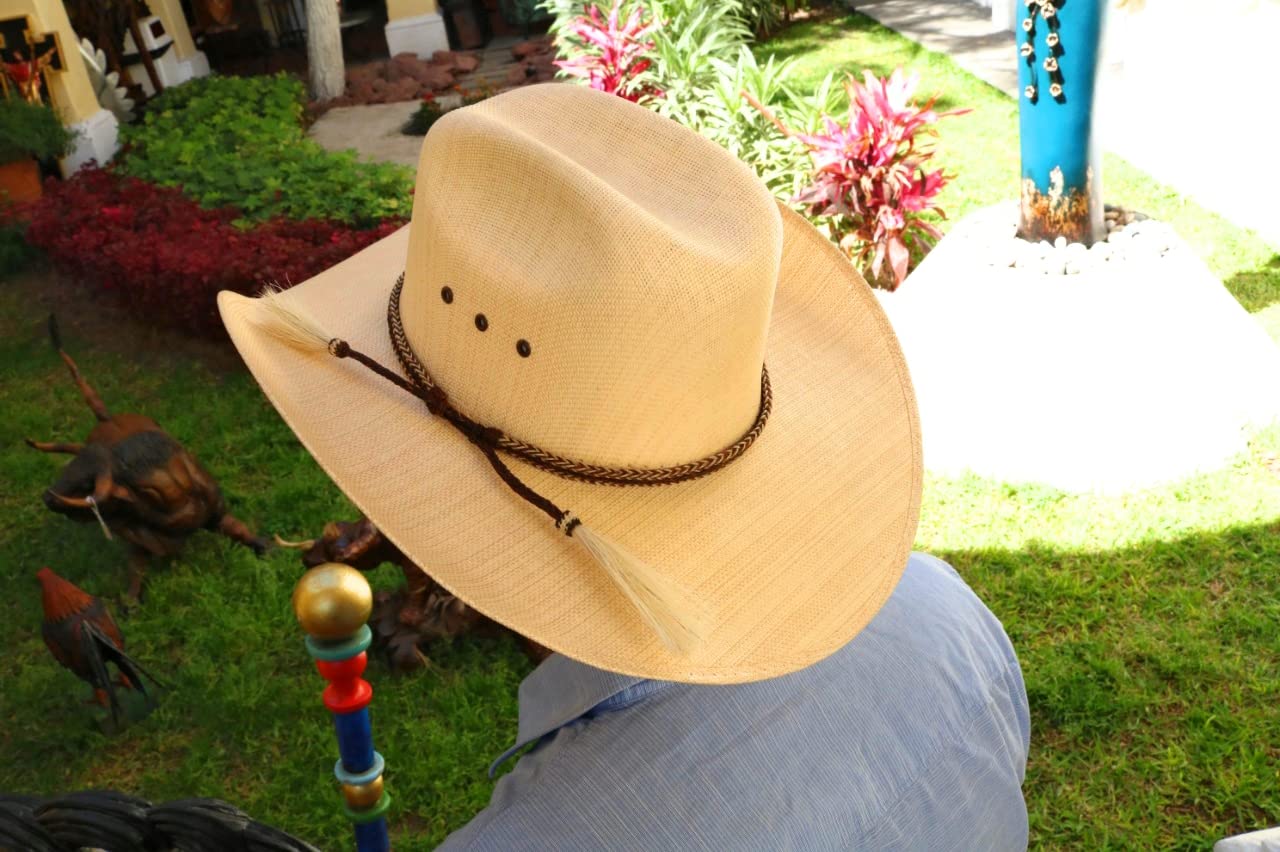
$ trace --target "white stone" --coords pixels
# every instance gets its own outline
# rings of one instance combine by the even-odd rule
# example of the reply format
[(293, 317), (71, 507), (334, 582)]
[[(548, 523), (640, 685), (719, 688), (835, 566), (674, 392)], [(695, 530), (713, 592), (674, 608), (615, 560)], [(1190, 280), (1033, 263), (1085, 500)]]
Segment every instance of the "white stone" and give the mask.
[(1006, 482), (1039, 482), (1068, 491), (1125, 493), (1227, 466), (1246, 449), (1250, 431), (1280, 420), (1280, 348), (1182, 242), (1169, 257), (1117, 258), (1068, 276), (1046, 276), (1024, 268), (993, 269), (972, 260), (963, 243), (990, 235), (972, 232), (968, 219), (961, 219), (896, 293), (878, 293), (903, 347), (918, 397), (926, 467), (941, 474), (958, 475), (966, 471)]
[(118, 130), (118, 121), (114, 113), (102, 108), (85, 120), (69, 127), (76, 133), (72, 152), (59, 162), (64, 177), (68, 177), (91, 160), (103, 165), (108, 163), (119, 148)]
[(439, 13), (428, 13), (422, 15), (388, 21), (384, 27), (390, 55), (394, 56), (403, 52), (411, 52), (423, 59), (430, 58), (436, 51), (450, 49), (443, 19)]
[(1233, 836), (1219, 840), (1214, 844), (1212, 852), (1280, 852), (1280, 826)]
[[(198, 76), (206, 76), (210, 73), (207, 57), (201, 50), (184, 60), (176, 58), (175, 48), (171, 47), (163, 55), (152, 61), (163, 87), (172, 87)], [(148, 97), (154, 96), (155, 91), (144, 65), (140, 62), (128, 66), (128, 71), (134, 81), (139, 83)]]
[(182, 80), (204, 77), (210, 75), (210, 65), (206, 54), (202, 51), (197, 50), (194, 54), (179, 62)]

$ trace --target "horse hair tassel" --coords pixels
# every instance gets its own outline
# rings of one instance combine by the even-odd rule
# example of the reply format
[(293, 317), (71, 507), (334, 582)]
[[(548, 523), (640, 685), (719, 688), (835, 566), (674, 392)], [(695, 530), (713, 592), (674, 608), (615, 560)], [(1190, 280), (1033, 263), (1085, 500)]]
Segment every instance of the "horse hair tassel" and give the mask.
[(566, 513), (558, 525), (571, 538), (585, 549), (629, 600), (668, 650), (679, 655), (687, 655), (704, 640), (708, 621), (707, 614), (688, 591), (610, 539), (592, 529), (571, 513)]

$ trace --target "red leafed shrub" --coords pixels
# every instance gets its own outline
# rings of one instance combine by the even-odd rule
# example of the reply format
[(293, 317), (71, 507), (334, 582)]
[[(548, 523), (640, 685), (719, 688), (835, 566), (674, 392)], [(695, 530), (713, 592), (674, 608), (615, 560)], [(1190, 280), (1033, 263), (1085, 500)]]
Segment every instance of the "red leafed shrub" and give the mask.
[(223, 289), (253, 295), (269, 282), (285, 287), (299, 283), (393, 232), (402, 222), (389, 221), (364, 231), (329, 222), (272, 219), (245, 230), (233, 224), (239, 213), (233, 208), (204, 209), (175, 189), (165, 188), (106, 169), (88, 167), (69, 180), (47, 182), (44, 197), (28, 207), (27, 241), (45, 251), (58, 268), (77, 280), (112, 295), (141, 317), (205, 336), (223, 335), (216, 308), (216, 294)]
[(775, 119), (780, 129), (808, 147), (814, 166), (809, 185), (793, 199), (806, 205), (810, 214), (826, 218), (832, 237), (859, 267), (870, 270), (869, 283), (892, 290), (901, 284), (907, 275), (912, 247), (922, 255), (942, 233), (920, 215), (932, 209), (945, 218), (934, 199), (948, 179), (941, 169), (926, 170), (934, 150), (919, 145), (919, 136), (936, 134), (931, 126), (941, 117), (962, 114), (969, 110), (935, 113), (932, 101), (920, 107), (911, 101), (919, 79), (898, 69), (886, 80), (865, 71), (863, 85), (851, 77), (844, 83), (851, 106), (846, 124), (824, 116), (824, 132), (809, 134), (791, 132)]
[(575, 17), (565, 28), (567, 43), (581, 42), (580, 48), (570, 51), (570, 58), (554, 62), (567, 75), (585, 79), (592, 88), (622, 97), (634, 102), (662, 94), (642, 80), (641, 75), (652, 65), (649, 56), (655, 48), (655, 42), (647, 37), (657, 25), (654, 21), (644, 22), (645, 8), (643, 4), (634, 7), (625, 22), (620, 22), (621, 0), (615, 0), (605, 20), (597, 5), (590, 6), (587, 15)]

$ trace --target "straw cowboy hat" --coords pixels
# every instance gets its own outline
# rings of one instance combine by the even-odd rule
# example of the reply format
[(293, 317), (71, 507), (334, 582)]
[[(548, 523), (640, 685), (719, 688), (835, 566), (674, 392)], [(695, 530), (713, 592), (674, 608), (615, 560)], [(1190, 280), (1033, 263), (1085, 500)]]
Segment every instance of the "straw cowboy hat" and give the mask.
[(569, 84), (526, 87), (447, 113), (423, 142), (411, 225), (303, 284), (256, 300), (224, 292), (218, 302), (229, 334), (268, 397), (327, 473), (400, 549), (473, 608), (546, 646), (601, 669), (645, 677), (709, 683), (749, 682), (801, 669), (847, 644), (885, 603), (904, 567), (916, 529), (921, 489), (921, 445), (914, 395), (899, 345), (876, 299), (845, 257), (801, 217), (780, 206), (746, 166), (705, 138), (626, 100)]

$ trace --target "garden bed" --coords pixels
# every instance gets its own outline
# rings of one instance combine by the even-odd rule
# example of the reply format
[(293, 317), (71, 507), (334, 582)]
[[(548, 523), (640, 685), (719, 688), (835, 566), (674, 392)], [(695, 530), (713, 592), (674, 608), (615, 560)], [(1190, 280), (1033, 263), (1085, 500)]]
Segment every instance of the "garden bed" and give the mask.
[[(1206, 848), (1221, 836), (1272, 823), (1280, 808), (1274, 765), (1280, 733), (1275, 565), (1280, 563), (1280, 429), (1258, 434), (1229, 469), (1121, 498), (1066, 494), (1046, 487), (928, 476), (917, 546), (950, 560), (1006, 626), (1021, 659), (1031, 705), (1032, 742), (1026, 789), (1033, 849)], [(333, 761), (333, 729), (318, 700), (319, 686), (289, 609), (289, 594), (302, 569), (295, 553), (276, 551), (261, 560), (212, 536), (198, 535), (184, 554), (151, 572), (144, 604), (121, 623), (132, 652), (171, 682), (156, 713), (112, 740), (94, 730), (79, 681), (52, 663), (41, 640), (34, 570), (42, 564), (109, 599), (123, 591), (125, 555), (91, 526), (73, 526), (47, 512), (37, 497), (52, 480), (58, 461), (10, 441), (0, 447), (0, 540), (1, 626), (0, 695), (0, 790), (42, 792), (112, 786), (158, 799), (216, 795), (321, 846), (339, 846), (350, 833), (326, 774)], [(0, 399), (14, 435), (76, 438), (92, 423), (43, 333), (48, 312), (61, 314), (67, 347), (113, 409), (144, 411), (190, 447), (221, 481), (233, 510), (258, 530), (296, 539), (355, 512), (269, 406), (247, 373), (176, 333), (78, 297), (78, 283), (63, 289), (36, 275), (0, 288)], [(388, 758), (392, 841), (401, 850), (429, 849), (483, 808), (493, 787), (483, 770), (516, 735), (516, 688), (530, 666), (510, 641), (464, 638), (432, 648), (433, 669), (401, 680), (372, 665), (378, 749)], [(938, 158), (956, 176), (941, 198), (953, 218), (1016, 193), (1016, 105), (941, 58), (856, 15), (800, 24), (755, 51), (797, 58), (791, 87), (811, 86), (831, 69), (889, 71), (905, 63), (923, 72), (922, 92), (941, 91), (941, 108), (975, 107), (944, 126)], [(1172, 224), (1250, 311), (1280, 301), (1280, 265), (1257, 239), (1176, 196), (1115, 158), (1107, 158), (1108, 196)], [(287, 200), (268, 192), (239, 225), (214, 208), (209, 228), (251, 226)], [(398, 570), (386, 565), (373, 576), (378, 589), (399, 583)], [(207, 193), (227, 192), (210, 173)]]
[(411, 171), (397, 165), (359, 162), (354, 152), (329, 152), (305, 136), (303, 128), (303, 88), (294, 78), (206, 78), (169, 89), (153, 101), (141, 122), (121, 129), (124, 147), (115, 165), (85, 169), (66, 181), (48, 183), (46, 197), (22, 212), (28, 242), (44, 251), (54, 266), (85, 286), (110, 296), (142, 317), (177, 330), (219, 338), (225, 334), (216, 313), (216, 294), (223, 289), (250, 295), (268, 285), (291, 286), (340, 261), (399, 227), (410, 214)]

